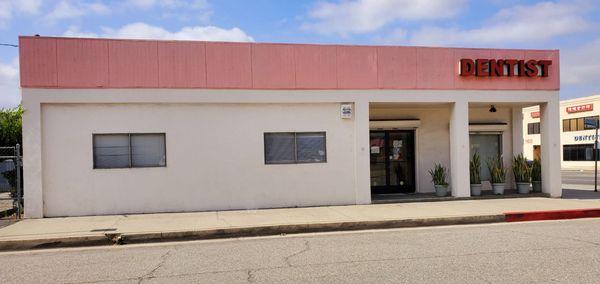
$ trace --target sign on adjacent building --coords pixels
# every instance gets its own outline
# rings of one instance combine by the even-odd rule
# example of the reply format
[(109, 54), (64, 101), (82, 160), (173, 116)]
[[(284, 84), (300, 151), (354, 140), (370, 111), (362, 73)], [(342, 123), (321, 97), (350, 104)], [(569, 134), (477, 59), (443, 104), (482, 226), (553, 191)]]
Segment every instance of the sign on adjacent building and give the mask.
[(572, 113), (583, 112), (592, 111), (593, 109), (593, 104), (586, 104), (582, 105), (570, 106), (566, 107), (567, 114), (568, 113)]

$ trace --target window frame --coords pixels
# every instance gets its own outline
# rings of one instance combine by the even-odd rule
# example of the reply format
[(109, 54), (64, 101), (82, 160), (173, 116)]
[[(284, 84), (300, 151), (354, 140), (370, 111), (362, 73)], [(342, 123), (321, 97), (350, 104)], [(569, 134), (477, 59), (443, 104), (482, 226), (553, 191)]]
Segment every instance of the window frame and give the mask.
[(589, 119), (596, 120), (598, 124), (600, 117), (596, 115), (592, 115), (594, 116), (590, 116), (571, 118), (563, 119), (563, 132), (572, 132), (577, 131), (592, 130), (596, 128), (588, 128), (586, 123), (584, 122)]
[(540, 122), (530, 122), (532, 123), (528, 123), (527, 131), (528, 133), (526, 134), (531, 135), (539, 134), (541, 133), (540, 128)]
[[(160, 168), (167, 167), (167, 151), (166, 132), (133, 132), (131, 133), (92, 133), (92, 168), (100, 170), (111, 169), (124, 169), (147, 168)], [(106, 136), (108, 135), (112, 135), (116, 136), (121, 135), (127, 135), (128, 139), (128, 152), (129, 162), (127, 167), (96, 167), (96, 154), (95, 156), (96, 143), (95, 136)], [(136, 135), (142, 136), (149, 135), (162, 135), (163, 139), (164, 151), (164, 165), (148, 166), (134, 166), (132, 162), (132, 156), (131, 137)]]
[[(301, 164), (310, 164), (314, 163), (318, 164), (323, 163), (328, 163), (327, 152), (327, 136), (326, 131), (307, 131), (303, 132), (263, 132), (264, 165), (278, 165)], [(293, 151), (294, 155), (294, 161), (278, 162), (269, 162), (267, 159), (267, 146), (266, 139), (268, 135), (276, 135), (278, 134), (292, 134), (294, 137), (294, 147)], [(323, 145), (324, 155), (324, 159), (321, 161), (298, 161), (298, 149), (297, 144), (298, 144), (297, 140), (298, 134), (322, 134), (324, 142)]]

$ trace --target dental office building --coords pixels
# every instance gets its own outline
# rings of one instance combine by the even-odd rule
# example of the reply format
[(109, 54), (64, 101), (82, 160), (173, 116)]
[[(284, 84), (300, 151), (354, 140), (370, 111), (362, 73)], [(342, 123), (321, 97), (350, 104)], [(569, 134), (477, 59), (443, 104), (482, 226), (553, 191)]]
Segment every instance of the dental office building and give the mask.
[[(561, 167), (564, 169), (579, 170), (594, 170), (594, 147), (596, 131), (596, 124), (598, 121), (600, 113), (600, 95), (584, 97), (567, 100), (560, 101), (560, 114), (561, 148), (559, 153), (561, 156)], [(534, 106), (523, 109), (524, 147), (524, 153), (528, 159), (540, 158), (541, 154), (540, 116), (539, 107)]]
[[(377, 195), (434, 192), (428, 171), (437, 162), (448, 168), (451, 194), (456, 197), (469, 197), (469, 158), (476, 151), (486, 158), (501, 154), (508, 168), (513, 155), (523, 152), (523, 108), (540, 104), (540, 120), (543, 191), (554, 197), (561, 196), (559, 110), (559, 54), (557, 50), (532, 50), (248, 43), (20, 37), (21, 93), (25, 110), (23, 121), (25, 193), (25, 215), (31, 218), (61, 216), (246, 209), (356, 204), (370, 204)], [(506, 187), (515, 187), (510, 173)]]

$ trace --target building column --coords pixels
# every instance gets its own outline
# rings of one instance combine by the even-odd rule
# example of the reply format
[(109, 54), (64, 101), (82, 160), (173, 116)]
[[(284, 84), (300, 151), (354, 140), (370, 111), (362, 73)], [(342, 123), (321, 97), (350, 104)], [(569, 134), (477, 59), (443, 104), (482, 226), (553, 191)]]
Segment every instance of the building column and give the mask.
[(524, 144), (523, 115), (523, 111), (521, 106), (512, 107), (512, 117), (511, 121), (512, 129), (512, 152), (513, 156), (524, 153)]
[(541, 159), (542, 181), (542, 192), (550, 194), (551, 197), (560, 197), (562, 194), (560, 140), (560, 114), (558, 94), (555, 98), (546, 103), (540, 105), (540, 123), (541, 145)]
[(42, 179), (42, 168), (41, 129), (41, 105), (36, 99), (23, 99), (23, 109), (24, 109), (22, 121), (23, 151), (24, 203), (24, 214), (25, 218), (43, 218), (43, 202)]
[(470, 197), (470, 186), (469, 163), (470, 158), (469, 139), (469, 106), (467, 101), (458, 101), (453, 104), (451, 112), (449, 132), (450, 136), (450, 183), (453, 197)]
[(355, 125), (355, 168), (355, 188), (356, 204), (371, 204), (370, 172), (370, 147), (369, 110), (369, 101), (364, 100), (354, 102), (354, 113), (353, 117)]

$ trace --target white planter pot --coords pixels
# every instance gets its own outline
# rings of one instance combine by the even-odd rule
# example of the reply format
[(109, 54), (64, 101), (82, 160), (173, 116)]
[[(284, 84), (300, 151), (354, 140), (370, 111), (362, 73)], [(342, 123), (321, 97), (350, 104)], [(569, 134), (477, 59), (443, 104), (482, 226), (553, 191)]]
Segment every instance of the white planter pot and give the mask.
[(493, 183), (492, 185), (493, 193), (497, 195), (504, 195), (505, 183)]
[(473, 196), (477, 196), (481, 195), (482, 184), (470, 184), (471, 194)]
[(530, 183), (526, 182), (517, 182), (516, 185), (517, 185), (518, 193), (521, 194), (528, 194), (530, 191)]
[(448, 185), (434, 185), (436, 194), (436, 196), (440, 197), (444, 197), (447, 195), (448, 189), (447, 191)]

